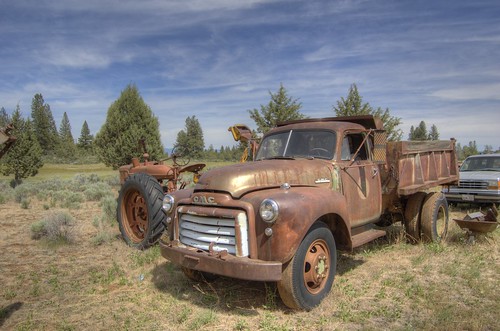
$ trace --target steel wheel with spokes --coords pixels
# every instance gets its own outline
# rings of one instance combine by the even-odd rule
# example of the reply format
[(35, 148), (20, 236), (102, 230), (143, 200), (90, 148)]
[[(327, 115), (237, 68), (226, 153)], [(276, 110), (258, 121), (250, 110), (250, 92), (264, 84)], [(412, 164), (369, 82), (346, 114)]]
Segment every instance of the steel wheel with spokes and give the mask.
[(325, 281), (329, 274), (331, 262), (330, 259), (330, 252), (327, 243), (322, 239), (316, 239), (310, 246), (306, 254), (303, 268), (304, 270), (304, 284), (309, 292), (312, 294), (317, 294), (325, 287), (326, 281)]

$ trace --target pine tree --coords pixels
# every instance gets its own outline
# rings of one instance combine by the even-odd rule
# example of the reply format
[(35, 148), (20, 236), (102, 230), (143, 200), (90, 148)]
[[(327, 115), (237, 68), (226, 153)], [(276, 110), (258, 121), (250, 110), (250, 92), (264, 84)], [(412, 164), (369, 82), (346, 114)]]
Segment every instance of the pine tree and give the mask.
[(401, 118), (390, 115), (389, 107), (382, 111), (382, 108), (373, 109), (368, 102), (364, 103), (361, 96), (359, 94), (356, 84), (352, 84), (349, 90), (347, 98), (341, 97), (341, 101), (337, 101), (337, 106), (332, 107), (337, 116), (349, 116), (372, 115), (381, 119), (384, 125), (384, 128), (387, 134), (387, 139), (390, 141), (397, 141), (401, 140), (402, 134), (402, 130), (397, 128), (401, 123)]
[(45, 103), (42, 94), (35, 94), (32, 100), (32, 110), (31, 115), (35, 132), (37, 139), (45, 154), (53, 152), (58, 144), (58, 134), (54, 119), (49, 105)]
[(0, 112), (0, 128), (4, 128), (5, 127), (10, 123), (10, 118), (6, 111), (4, 107), (1, 107)]
[(369, 115), (372, 111), (372, 107), (367, 103), (363, 103), (362, 97), (359, 94), (356, 84), (352, 84), (349, 90), (347, 98), (341, 97), (341, 101), (337, 101), (337, 107), (334, 107), (334, 111), (336, 112), (336, 116), (348, 116)]
[(86, 121), (85, 120), (82, 126), (80, 136), (78, 140), (78, 147), (82, 149), (87, 151), (91, 149), (92, 147), (93, 137), (94, 136), (90, 134), (90, 131), (88, 125)]
[(411, 129), (410, 132), (409, 140), (414, 141), (424, 141), (429, 139), (429, 135), (427, 131), (427, 127), (425, 122), (421, 121), (418, 127), (415, 128), (412, 133)]
[(120, 96), (108, 109), (106, 121), (96, 135), (94, 142), (96, 154), (103, 163), (116, 169), (120, 166), (131, 162), (132, 157), (139, 157), (143, 155), (143, 151), (139, 143), (140, 139), (145, 138), (148, 153), (151, 159), (159, 159), (165, 154), (160, 140), (159, 123), (157, 117), (155, 117), (150, 107), (145, 103), (136, 86), (131, 84), (122, 91)]
[(26, 178), (30, 176), (35, 176), (43, 165), (42, 156), (42, 150), (36, 137), (32, 123), (29, 119), (23, 120), (19, 106), (17, 106), (16, 109), (12, 115), (12, 123), (14, 127), (13, 133), (17, 139), (14, 145), (9, 150), (7, 154), (3, 157), (1, 167), (1, 173), (6, 176), (13, 174), (14, 176), (14, 184), (17, 185), (21, 183), (22, 179)]
[(494, 153), (493, 146), (491, 145), (485, 145), (484, 147), (483, 154), (490, 154)]
[(301, 119), (305, 117), (300, 111), (302, 104), (298, 100), (288, 96), (288, 94), (282, 83), (277, 93), (269, 92), (271, 99), (267, 106), (261, 105), (260, 107), (260, 111), (257, 109), (249, 110), (250, 116), (255, 122), (257, 126), (257, 132), (264, 134), (272, 128), (276, 126), (277, 123), (285, 121)]
[(61, 122), (59, 130), (59, 144), (57, 152), (57, 156), (67, 159), (76, 158), (76, 147), (71, 130), (71, 127), (68, 116), (66, 112), (64, 112), (62, 121)]
[(464, 159), (468, 157), (469, 156), (479, 154), (479, 152), (477, 146), (476, 141), (469, 141), (469, 143), (468, 145), (463, 147), (462, 150), (462, 155)]
[(412, 140), (412, 136), (413, 137), (415, 133), (415, 129), (413, 125), (412, 125), (410, 129), (409, 136), (408, 135), (408, 140)]
[(178, 133), (176, 142), (175, 144), (177, 153), (183, 156), (187, 156), (191, 158), (198, 159), (202, 158), (204, 149), (204, 142), (203, 133), (200, 125), (198, 121), (194, 115), (190, 117), (186, 118), (185, 125), (185, 130), (182, 130)]
[(433, 124), (429, 133), (429, 140), (439, 140), (439, 133), (436, 125)]

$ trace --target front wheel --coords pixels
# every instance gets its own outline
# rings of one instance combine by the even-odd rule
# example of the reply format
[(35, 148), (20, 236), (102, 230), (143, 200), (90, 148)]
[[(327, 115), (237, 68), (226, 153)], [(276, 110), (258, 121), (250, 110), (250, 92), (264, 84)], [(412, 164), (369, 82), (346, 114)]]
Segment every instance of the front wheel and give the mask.
[(127, 178), (122, 187), (119, 194), (117, 210), (117, 218), (121, 234), (126, 243), (131, 246), (141, 250), (146, 249), (155, 244), (160, 237), (165, 227), (163, 222), (164, 216), (162, 211), (163, 189), (156, 179), (146, 174), (140, 173), (131, 175)]
[(336, 271), (336, 249), (334, 237), (328, 227), (323, 222), (317, 222), (311, 228), (299, 246), (296, 253), (283, 272), (282, 278), (278, 283), (278, 290), (281, 298), (285, 305), (291, 308), (298, 309), (303, 309), (308, 311), (319, 305), (329, 292), (333, 283)]

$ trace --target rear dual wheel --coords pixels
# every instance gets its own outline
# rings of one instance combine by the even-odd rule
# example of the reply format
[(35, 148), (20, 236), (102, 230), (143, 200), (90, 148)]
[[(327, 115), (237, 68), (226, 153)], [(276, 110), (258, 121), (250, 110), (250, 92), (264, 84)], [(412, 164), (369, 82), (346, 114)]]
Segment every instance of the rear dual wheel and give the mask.
[(448, 203), (443, 193), (438, 192), (428, 193), (422, 205), (421, 226), (422, 239), (426, 242), (439, 242), (445, 238), (447, 234), (449, 217)]
[(412, 243), (418, 243), (421, 239), (421, 213), (423, 201), (425, 200), (427, 194), (424, 192), (417, 192), (409, 197), (406, 206), (404, 216), (404, 221), (406, 236), (408, 241)]
[(418, 192), (409, 197), (405, 210), (405, 228), (408, 240), (414, 244), (422, 240), (426, 242), (439, 242), (445, 238), (447, 234), (449, 215), (448, 204), (444, 195), (439, 192), (432, 192), (427, 194), (423, 192)]

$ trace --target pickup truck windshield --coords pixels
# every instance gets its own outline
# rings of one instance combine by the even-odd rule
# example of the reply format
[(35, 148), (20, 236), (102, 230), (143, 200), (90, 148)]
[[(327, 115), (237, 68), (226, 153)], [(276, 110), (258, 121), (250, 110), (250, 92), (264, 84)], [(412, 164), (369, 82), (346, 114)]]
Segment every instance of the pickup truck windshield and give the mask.
[(498, 157), (475, 157), (466, 159), (462, 165), (459, 171), (500, 171), (500, 156)]
[(320, 130), (289, 130), (291, 131), (282, 132), (266, 136), (261, 143), (257, 153), (256, 160), (275, 158), (310, 158), (333, 159), (335, 150), (336, 140), (336, 135), (334, 131)]

